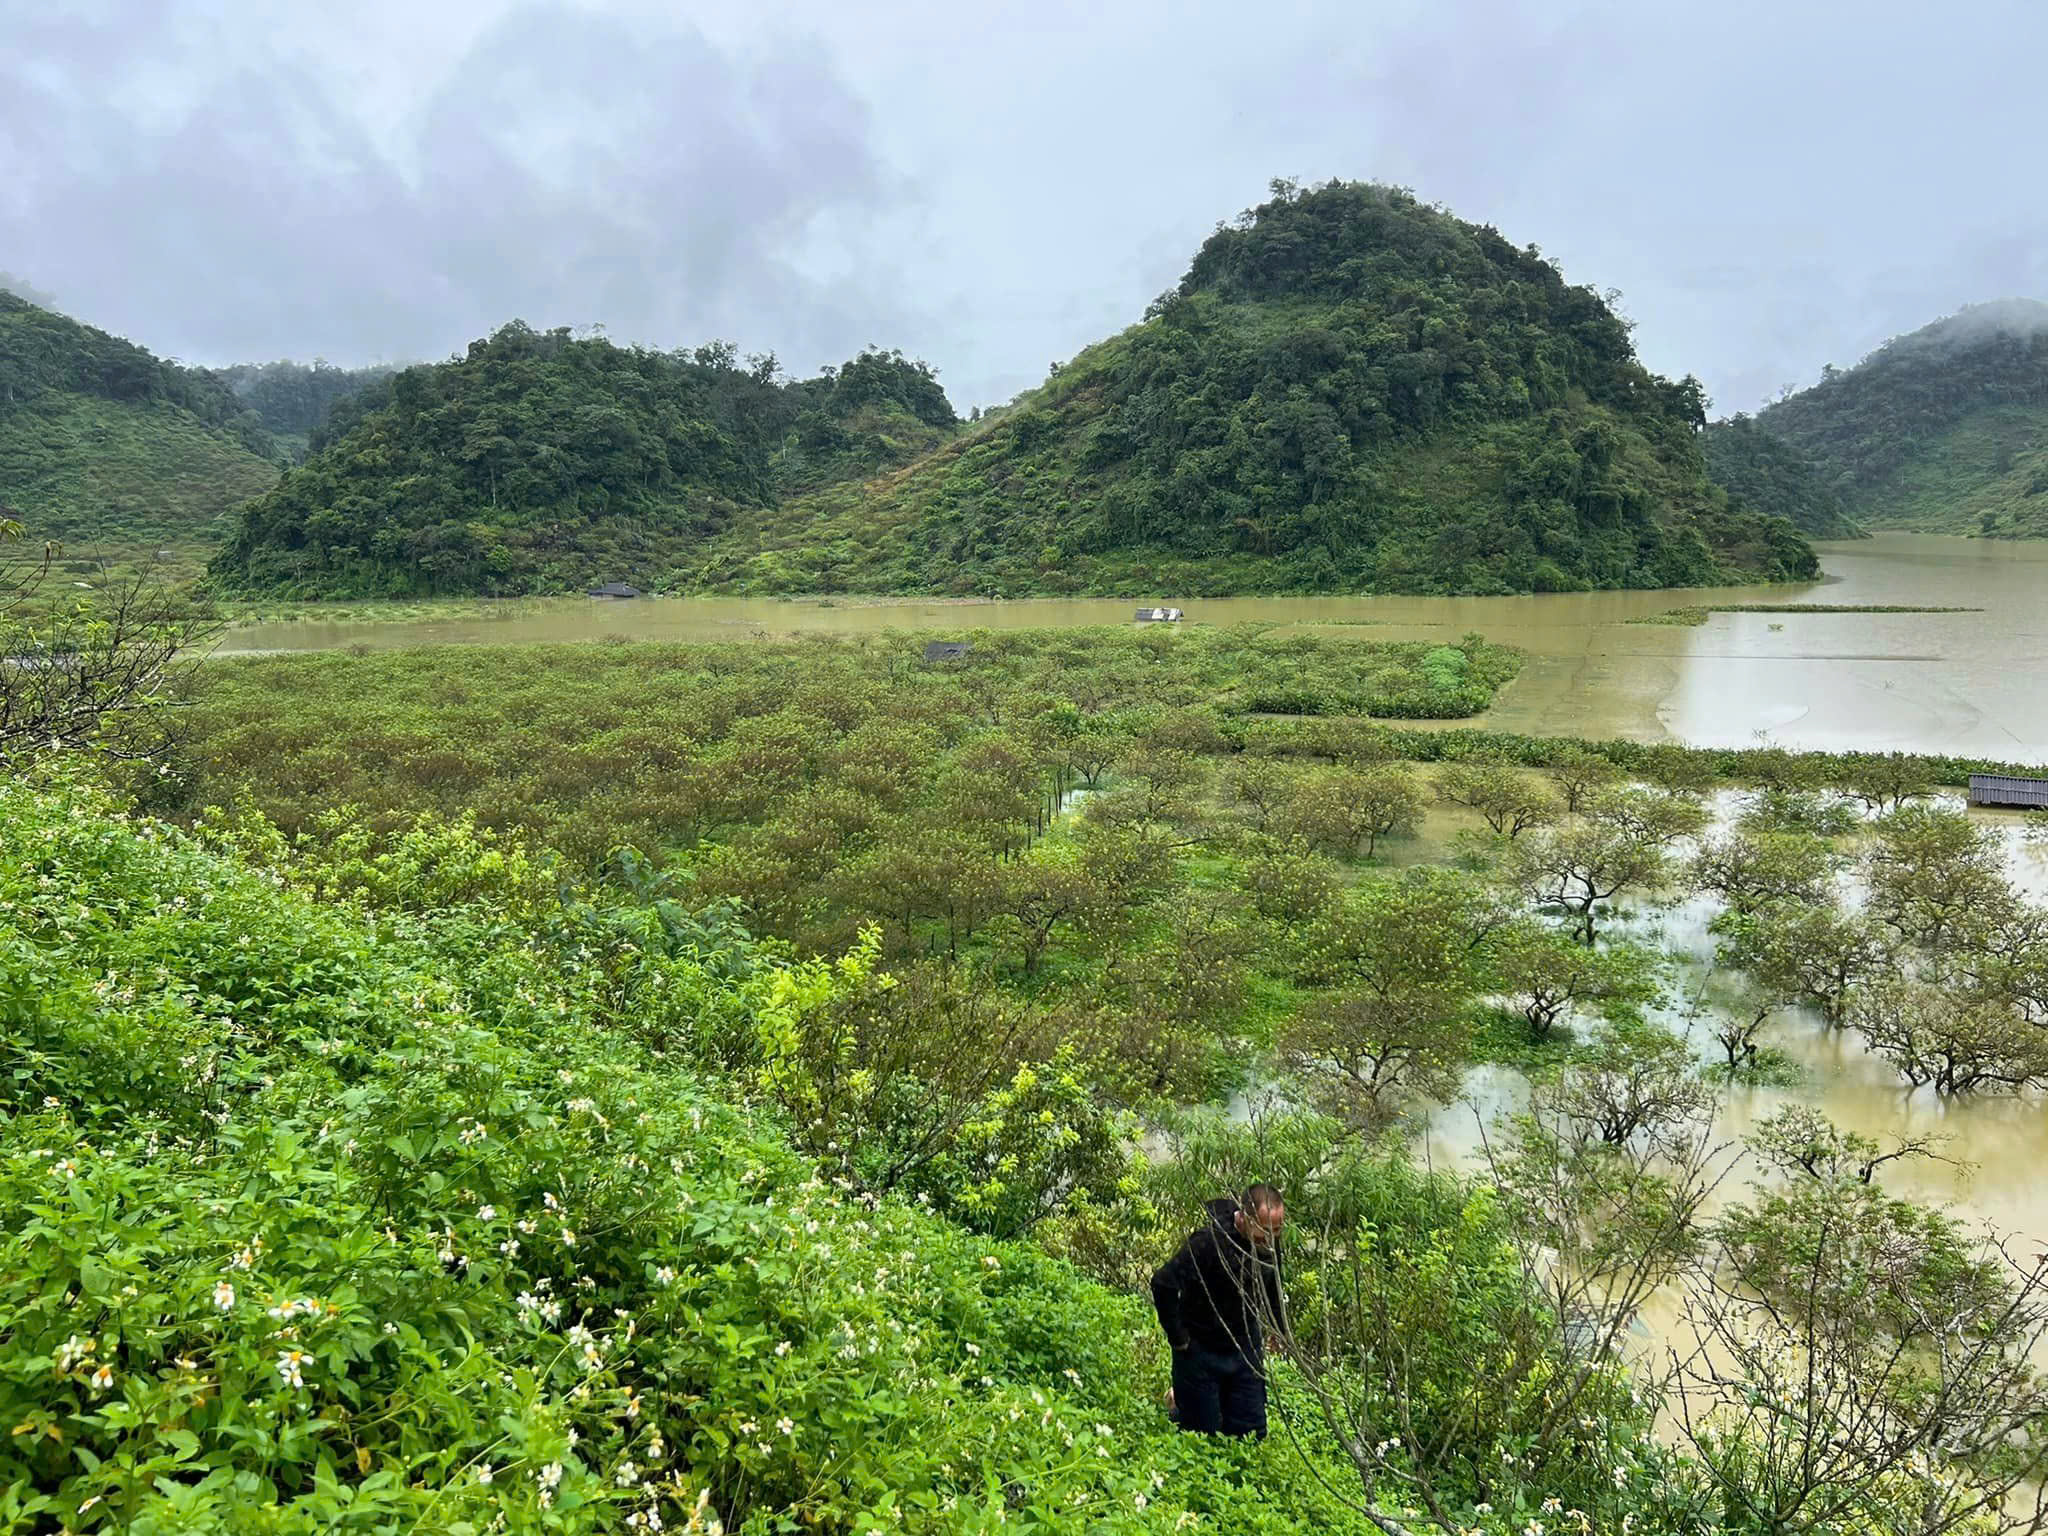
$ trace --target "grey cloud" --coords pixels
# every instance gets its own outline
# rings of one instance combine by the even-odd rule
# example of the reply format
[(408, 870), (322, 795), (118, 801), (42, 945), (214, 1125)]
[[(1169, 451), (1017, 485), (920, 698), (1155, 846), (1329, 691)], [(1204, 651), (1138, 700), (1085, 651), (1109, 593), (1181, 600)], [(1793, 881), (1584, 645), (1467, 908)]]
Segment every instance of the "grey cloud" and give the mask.
[(0, 0), (0, 263), (87, 317), (163, 350), (206, 360), (322, 352), (339, 361), (439, 355), (516, 314), (538, 325), (603, 322), (616, 337), (670, 346), (722, 335), (807, 370), (875, 340), (930, 358), (960, 405), (1004, 399), (1089, 342), (1137, 319), (1217, 221), (1259, 198), (1272, 175), (1389, 179), (1554, 256), (1573, 280), (1622, 290), (1645, 360), (1665, 373), (1699, 373), (1723, 410), (1743, 409), (1974, 300), (2048, 293), (2048, 208), (2012, 164), (2048, 138), (2037, 60), (2048, 55), (2048, 14), (2033, 0), (1985, 0), (1940, 11), (1913, 0), (1842, 6), (1730, 0), (1704, 11), (1618, 0), (1268, 0), (1252, 12), (1226, 0), (996, 0), (970, 6), (926, 0), (762, 0), (678, 24), (668, 0), (513, 5), (506, 0), (362, 0), (364, 24), (284, 20), (249, 0), (94, 0), (52, 20), (24, 0)]
[(824, 358), (846, 355), (899, 306), (842, 277), (814, 281), (793, 263), (821, 220), (857, 228), (895, 194), (890, 177), (869, 149), (866, 112), (815, 47), (798, 43), (741, 61), (684, 27), (637, 25), (560, 6), (533, 6), (504, 15), (420, 101), (394, 154), (301, 66), (272, 53), (217, 65), (168, 131), (141, 132), (139, 111), (88, 118), (92, 81), (130, 72), (117, 33), (50, 27), (37, 38), (42, 69), (0, 65), (22, 108), (0, 119), (9, 149), (63, 171), (41, 177), (5, 209), (5, 251), (84, 317), (196, 360), (320, 354), (344, 360), (439, 355), (517, 315), (537, 325), (603, 323), (624, 338), (671, 346), (726, 335), (746, 346)]

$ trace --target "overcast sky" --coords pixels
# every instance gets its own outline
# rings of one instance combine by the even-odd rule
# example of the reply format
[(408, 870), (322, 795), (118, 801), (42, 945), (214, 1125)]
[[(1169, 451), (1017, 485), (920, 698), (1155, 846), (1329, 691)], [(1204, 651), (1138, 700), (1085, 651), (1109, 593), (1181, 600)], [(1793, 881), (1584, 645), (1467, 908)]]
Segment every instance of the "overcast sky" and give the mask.
[(323, 356), (344, 363), (442, 357), (515, 315), (538, 326), (603, 324), (615, 339), (670, 347), (722, 336), (806, 374), (873, 341), (932, 361), (959, 407), (1005, 400), (1089, 342), (1137, 319), (1217, 222), (1260, 198), (1272, 176), (1390, 180), (1556, 257), (1571, 280), (1620, 289), (1646, 362), (1665, 373), (1698, 372), (1722, 411), (1742, 409), (1973, 300), (2048, 293), (2048, 191), (2038, 161), (2048, 137), (2048, 5), (2038, 0), (1511, 3), (1507, 0), (1194, 0), (928, 4), (902, 0), (757, 0), (716, 6), (635, 0), (340, 0), (321, 6), (230, 0), (0, 0), (0, 265), (84, 319), (191, 362)]

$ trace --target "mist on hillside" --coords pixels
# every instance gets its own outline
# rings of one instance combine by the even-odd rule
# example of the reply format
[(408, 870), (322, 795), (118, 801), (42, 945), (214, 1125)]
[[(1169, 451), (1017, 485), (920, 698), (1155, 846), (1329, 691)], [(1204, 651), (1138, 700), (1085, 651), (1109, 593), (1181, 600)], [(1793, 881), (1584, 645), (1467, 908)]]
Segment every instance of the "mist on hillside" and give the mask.
[(1967, 348), (2000, 336), (2026, 340), (2048, 332), (2048, 303), (2028, 298), (2006, 298), (1972, 305), (1908, 335), (1896, 338), (1877, 353), (1924, 350), (1953, 351)]

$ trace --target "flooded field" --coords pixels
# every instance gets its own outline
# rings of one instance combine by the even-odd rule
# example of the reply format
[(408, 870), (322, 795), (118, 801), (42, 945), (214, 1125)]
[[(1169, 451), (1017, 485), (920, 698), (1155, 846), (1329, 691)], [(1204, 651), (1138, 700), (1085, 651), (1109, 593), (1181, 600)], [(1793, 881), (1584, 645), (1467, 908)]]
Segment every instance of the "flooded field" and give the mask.
[[(1911, 749), (2048, 761), (2048, 675), (2028, 661), (2048, 647), (2048, 545), (1887, 534), (1867, 541), (1822, 545), (1823, 580), (1787, 587), (1564, 594), (1490, 598), (1332, 597), (1186, 600), (1189, 622), (1220, 625), (1257, 621), (1304, 625), (1367, 625), (1375, 639), (1451, 639), (1474, 630), (1527, 653), (1523, 674), (1478, 723), (1523, 732), (1750, 746), (1763, 737), (1790, 747)], [(1135, 606), (1127, 599), (1009, 601), (691, 598), (608, 602), (574, 599), (508, 602), (505, 616), (375, 622), (313, 618), (243, 625), (230, 633), (219, 654), (452, 644), (578, 642), (613, 638), (705, 641), (788, 634), (1079, 626), (1131, 622)], [(1635, 623), (1677, 607), (1759, 602), (1972, 607), (1981, 611), (1945, 613), (1713, 613), (1699, 628)]]
[[(1882, 1182), (1895, 1194), (1953, 1206), (1967, 1221), (2048, 1245), (2048, 1191), (2039, 1171), (2048, 1166), (2048, 1105), (2038, 1093), (1974, 1093), (1945, 1099), (1930, 1088), (1913, 1088), (1850, 1031), (1831, 1029), (1810, 1009), (1788, 1008), (1769, 1026), (1763, 1042), (1788, 1054), (1802, 1071), (1803, 1082), (1784, 1088), (1732, 1085), (1722, 1089), (1715, 1125), (1716, 1140), (1736, 1144), (1762, 1119), (1788, 1102), (1812, 1104), (1842, 1127), (1889, 1144), (1906, 1136), (1944, 1137), (1941, 1160), (1913, 1159), (1887, 1165)], [(1705, 987), (1708, 1011), (1715, 993), (1714, 938), (1707, 927), (1720, 906), (1710, 898), (1695, 897), (1668, 908), (1647, 911), (1612, 925), (1609, 933), (1664, 948), (1681, 962), (1672, 1000), (1658, 1016), (1673, 1029), (1688, 1030), (1703, 1063), (1720, 1056), (1702, 1020), (1688, 1020), (1688, 1005)], [(1465, 1102), (1440, 1109), (1430, 1117), (1424, 1138), (1434, 1162), (1470, 1167), (1480, 1156), (1481, 1123), (1523, 1102), (1528, 1086), (1514, 1070), (1487, 1065), (1468, 1074)], [(1998, 831), (2005, 845), (2007, 874), (2034, 901), (2048, 900), (2048, 839), (2029, 835), (2030, 823), (2022, 813), (1979, 810), (1971, 818)], [(1743, 1198), (1754, 1169), (1742, 1161), (1720, 1191), (1721, 1199)], [(1739, 808), (1740, 793), (1718, 795), (1717, 822), (1725, 826)]]

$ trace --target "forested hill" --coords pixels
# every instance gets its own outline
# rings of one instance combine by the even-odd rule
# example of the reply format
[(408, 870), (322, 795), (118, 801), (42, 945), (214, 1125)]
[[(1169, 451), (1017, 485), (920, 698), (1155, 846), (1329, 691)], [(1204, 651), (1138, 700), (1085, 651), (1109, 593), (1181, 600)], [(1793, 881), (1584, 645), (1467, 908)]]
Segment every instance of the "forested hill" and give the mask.
[(0, 290), (0, 504), (12, 507), (33, 535), (75, 543), (98, 539), (168, 541), (217, 538), (223, 513), (277, 481), (276, 444), (262, 422), (221, 378), (159, 359), (139, 346)]
[(231, 590), (271, 590), (309, 597), (558, 591), (609, 578), (649, 585), (701, 557), (704, 542), (742, 510), (771, 504), (792, 488), (815, 487), (897, 466), (949, 436), (958, 419), (928, 366), (874, 349), (812, 380), (785, 382), (772, 355), (741, 361), (727, 343), (669, 354), (512, 323), (447, 363), (414, 367), (336, 401), (311, 440), (311, 455), (269, 494), (245, 507), (239, 527), (210, 567), (216, 582)]
[(1812, 574), (1814, 554), (1791, 524), (1746, 508), (1709, 480), (1702, 458), (1703, 396), (1697, 382), (1656, 378), (1637, 361), (1626, 325), (1592, 289), (1571, 284), (1539, 254), (1388, 187), (1334, 183), (1307, 191), (1276, 182), (1272, 199), (1215, 233), (1142, 323), (1084, 352), (1008, 410), (899, 475), (749, 509), (715, 539), (688, 581), (723, 590), (1196, 593), (1342, 590), (1485, 592), (1675, 585)]
[(1743, 413), (1708, 426), (1702, 442), (1711, 478), (1756, 511), (1784, 517), (1810, 538), (1837, 539), (1867, 536), (1850, 516), (1839, 494), (1800, 452)]
[(2048, 304), (2016, 299), (1975, 306), (1890, 342), (1847, 371), (1829, 369), (1820, 384), (1771, 405), (1757, 415), (1759, 424), (1810, 460), (1856, 519), (1872, 527), (2012, 536), (2048, 536)]
[(390, 376), (396, 370), (386, 365), (347, 369), (317, 359), (311, 366), (286, 359), (264, 364), (239, 364), (211, 371), (226, 383), (246, 409), (254, 413), (279, 446), (294, 458), (302, 458), (312, 435), (325, 425), (335, 404)]

